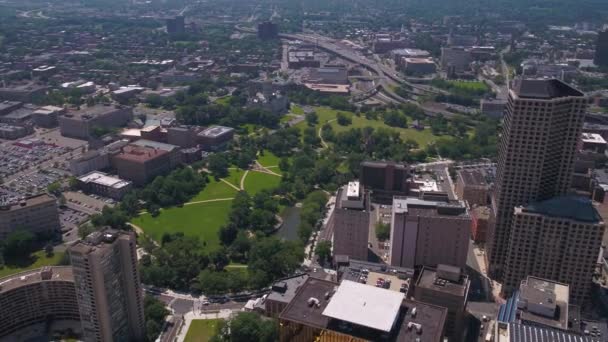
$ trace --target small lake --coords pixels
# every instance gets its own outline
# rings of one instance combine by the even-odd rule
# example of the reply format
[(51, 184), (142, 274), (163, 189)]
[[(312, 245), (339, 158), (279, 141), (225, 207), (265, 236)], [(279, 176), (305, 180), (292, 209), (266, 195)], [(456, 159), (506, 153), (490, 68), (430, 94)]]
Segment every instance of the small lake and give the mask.
[(277, 232), (277, 236), (283, 239), (290, 240), (298, 240), (298, 228), (300, 224), (301, 220), (300, 215), (301, 208), (295, 207), (289, 207), (284, 210), (281, 216), (283, 220), (283, 224)]

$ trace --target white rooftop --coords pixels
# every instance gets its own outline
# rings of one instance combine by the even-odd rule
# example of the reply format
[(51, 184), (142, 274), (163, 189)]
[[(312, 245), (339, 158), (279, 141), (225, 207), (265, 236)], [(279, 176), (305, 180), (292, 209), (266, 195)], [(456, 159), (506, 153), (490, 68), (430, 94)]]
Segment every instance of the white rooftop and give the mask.
[(337, 319), (381, 331), (390, 332), (398, 316), (401, 305), (404, 298), (404, 293), (389, 290), (354, 282), (345, 279), (338, 288), (323, 312), (323, 315), (332, 318)]
[(582, 133), (582, 141), (588, 143), (606, 144), (607, 143), (605, 139), (599, 134), (595, 133)]
[(360, 188), (358, 180), (353, 182), (349, 182), (347, 188), (347, 198), (359, 198), (359, 196)]
[(116, 177), (113, 177), (101, 172), (96, 172), (94, 171), (79, 178), (79, 180), (85, 183), (89, 183), (90, 182), (109, 187), (112, 187), (118, 189), (126, 186), (130, 184), (130, 182), (121, 179)]

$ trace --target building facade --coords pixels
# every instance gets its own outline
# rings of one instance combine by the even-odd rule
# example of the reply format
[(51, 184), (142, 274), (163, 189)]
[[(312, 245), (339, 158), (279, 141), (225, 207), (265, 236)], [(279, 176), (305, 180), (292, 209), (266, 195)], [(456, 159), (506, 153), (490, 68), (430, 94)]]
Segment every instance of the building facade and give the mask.
[(461, 199), (467, 201), (470, 206), (477, 205), (487, 205), (488, 203), (490, 192), (490, 184), (486, 181), (486, 177), (481, 170), (461, 170), (457, 172), (457, 177), (455, 187), (456, 195)]
[(95, 194), (106, 197), (112, 198), (118, 200), (122, 199), (123, 196), (132, 189), (132, 184), (131, 182), (96, 171), (94, 171), (78, 178), (79, 187), (86, 192)]
[(58, 209), (56, 199), (46, 194), (42, 194), (30, 197), (16, 203), (11, 203), (0, 205), (0, 241), (4, 239), (11, 233), (18, 230), (25, 230), (35, 234), (51, 234), (60, 231), (60, 225)]
[(501, 278), (507, 253), (514, 208), (518, 206), (564, 194), (569, 190), (574, 169), (574, 156), (581, 131), (588, 99), (579, 91), (558, 80), (527, 80), (517, 79), (510, 90), (498, 152), (498, 159), (495, 186), (492, 198), (493, 215), (489, 227), (487, 253), (489, 271), (492, 276)]
[(570, 285), (570, 299), (575, 304), (581, 304), (588, 296), (591, 287), (593, 273), (598, 259), (605, 227), (604, 222), (589, 199), (570, 196), (563, 196), (521, 207), (516, 207), (515, 211), (505, 265), (503, 295), (510, 295), (528, 275), (552, 280)]
[(0, 340), (16, 332), (36, 324), (47, 324), (54, 321), (73, 321), (79, 327), (80, 316), (76, 296), (72, 271), (72, 267), (45, 267), (43, 268), (22, 272), (0, 279)]
[(422, 200), (417, 198), (395, 197), (393, 201), (393, 210), (391, 224), (391, 235), (390, 264), (394, 266), (413, 268), (417, 266), (429, 266), (434, 267), (440, 264), (451, 264), (462, 268), (466, 267), (466, 263), (469, 244), (469, 237), (471, 226), (471, 218), (467, 208), (462, 202), (456, 201), (446, 202)]
[(370, 205), (369, 194), (361, 187), (359, 182), (350, 182), (345, 186), (338, 190), (336, 207), (333, 212), (332, 224), (334, 233), (333, 238), (333, 252), (335, 256), (344, 255), (354, 259), (367, 260), (368, 256), (368, 246), (370, 223)]
[(409, 190), (407, 181), (410, 179), (410, 170), (408, 165), (404, 164), (398, 164), (393, 162), (371, 161), (365, 161), (361, 163), (360, 180), (364, 188), (372, 192), (372, 198), (376, 201), (389, 204), (392, 202), (393, 196), (403, 196), (407, 195)]
[(124, 146), (120, 153), (112, 157), (111, 163), (116, 170), (120, 178), (132, 181), (136, 185), (144, 185), (158, 176), (171, 171), (171, 156), (167, 151), (146, 147), (131, 145)]
[(83, 340), (88, 341), (110, 342), (115, 341), (143, 341), (145, 337), (145, 325), (143, 305), (143, 295), (137, 267), (136, 240), (134, 233), (107, 229), (92, 234), (70, 247), (69, 252), (73, 269), (75, 286), (83, 332)]
[(608, 66), (608, 30), (598, 32), (598, 34), (594, 59), (594, 64), (598, 66), (602, 66), (603, 67)]
[(98, 134), (97, 130), (101, 130), (120, 127), (126, 125), (133, 117), (132, 108), (128, 107), (118, 107), (107, 105), (97, 105), (92, 107), (88, 107), (75, 112), (65, 113), (58, 118), (61, 135), (68, 137), (79, 139), (88, 139)]

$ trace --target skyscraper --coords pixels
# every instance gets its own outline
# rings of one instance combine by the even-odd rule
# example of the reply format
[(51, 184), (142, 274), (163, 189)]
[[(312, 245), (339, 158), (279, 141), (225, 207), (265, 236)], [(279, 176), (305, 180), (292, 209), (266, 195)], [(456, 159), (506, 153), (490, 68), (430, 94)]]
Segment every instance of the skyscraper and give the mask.
[(173, 18), (170, 18), (166, 20), (166, 29), (168, 34), (171, 35), (175, 35), (184, 34), (185, 32), (185, 17), (180, 15)]
[(563, 196), (521, 207), (516, 207), (505, 265), (504, 274), (503, 295), (509, 295), (518, 288), (522, 280), (529, 276), (544, 278), (570, 285), (570, 297), (572, 302), (581, 305), (589, 294), (592, 282), (592, 278), (601, 246), (605, 226), (602, 219), (589, 199), (584, 197)]
[(510, 89), (498, 151), (498, 163), (495, 190), (492, 196), (493, 213), (489, 227), (487, 253), (490, 275), (501, 278), (506, 257), (515, 207), (549, 199), (566, 193), (570, 186), (574, 165), (574, 156), (577, 142), (581, 133), (587, 100), (583, 93), (558, 80), (530, 80), (516, 79)]
[(598, 32), (598, 35), (594, 60), (594, 64), (598, 66), (607, 67), (608, 65), (608, 30)]
[(145, 331), (142, 291), (137, 268), (136, 245), (135, 234), (126, 232), (107, 229), (100, 232), (96, 232), (71, 247), (69, 251), (73, 268), (74, 279), (83, 332), (83, 341), (140, 341), (144, 339)]

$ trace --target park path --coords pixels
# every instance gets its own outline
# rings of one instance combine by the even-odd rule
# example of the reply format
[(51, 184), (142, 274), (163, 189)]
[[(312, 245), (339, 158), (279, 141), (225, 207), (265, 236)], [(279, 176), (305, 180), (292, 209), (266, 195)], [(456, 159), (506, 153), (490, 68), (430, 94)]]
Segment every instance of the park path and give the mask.
[(245, 171), (240, 181), (240, 190), (245, 190), (244, 183), (245, 179), (247, 176), (249, 172), (249, 170), (245, 170)]
[(241, 189), (233, 184), (229, 182), (224, 179), (220, 179), (220, 181), (221, 181), (238, 191), (241, 191)]
[(262, 165), (256, 160), (255, 162), (256, 166), (256, 170), (255, 168), (254, 171), (261, 172), (273, 175), (278, 177), (282, 177), (283, 176), (279, 174)]
[(197, 204), (204, 203), (212, 202), (225, 201), (230, 201), (234, 199), (234, 197), (230, 198), (222, 198), (205, 200), (199, 201), (195, 201), (184, 203), (184, 206)]
[[(325, 149), (327, 149), (329, 146), (325, 141), (322, 135), (322, 129), (323, 125), (319, 128), (318, 133), (318, 137), (320, 138), (322, 146)], [(326, 122), (326, 124), (328, 124), (332, 122), (337, 121), (337, 119), (333, 119)]]

